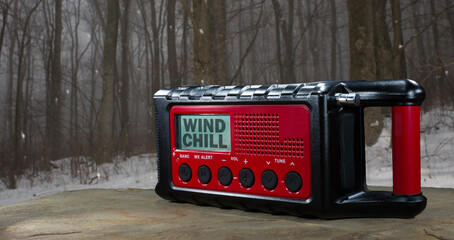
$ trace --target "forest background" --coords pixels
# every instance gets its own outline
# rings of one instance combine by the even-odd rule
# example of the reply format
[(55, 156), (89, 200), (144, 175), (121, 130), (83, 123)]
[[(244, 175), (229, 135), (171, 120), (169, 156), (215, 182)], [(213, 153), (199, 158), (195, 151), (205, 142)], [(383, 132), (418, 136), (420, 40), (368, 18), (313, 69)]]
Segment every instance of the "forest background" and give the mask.
[[(122, 158), (156, 151), (152, 95), (159, 89), (191, 84), (245, 85), (252, 84), (299, 83), (319, 81), (343, 80), (414, 79), (426, 89), (427, 98), (422, 107), (422, 114), (429, 113), (432, 117), (422, 129), (423, 136), (442, 127), (453, 130), (454, 126), (453, 102), (454, 38), (454, 2), (450, 0), (385, 0), (381, 1), (361, 0), (240, 0), (218, 1), (192, 0), (53, 0), (0, 0), (0, 180), (7, 188), (16, 189), (18, 179), (25, 174), (29, 177), (56, 167), (54, 160), (69, 159), (70, 175), (86, 184), (91, 183), (90, 174), (98, 172), (97, 166)], [(370, 147), (377, 142), (389, 115), (389, 109), (374, 108), (366, 113), (367, 143)], [(438, 147), (448, 144), (439, 140)]]

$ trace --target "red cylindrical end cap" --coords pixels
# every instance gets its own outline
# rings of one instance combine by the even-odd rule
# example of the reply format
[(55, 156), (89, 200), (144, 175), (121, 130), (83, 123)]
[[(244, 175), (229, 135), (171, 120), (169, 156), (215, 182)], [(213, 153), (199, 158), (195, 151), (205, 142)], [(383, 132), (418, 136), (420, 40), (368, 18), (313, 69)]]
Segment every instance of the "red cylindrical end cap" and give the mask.
[(393, 193), (398, 194), (410, 195), (421, 193), (421, 181), (420, 158), (420, 106), (396, 106), (392, 108), (392, 134), (393, 156)]

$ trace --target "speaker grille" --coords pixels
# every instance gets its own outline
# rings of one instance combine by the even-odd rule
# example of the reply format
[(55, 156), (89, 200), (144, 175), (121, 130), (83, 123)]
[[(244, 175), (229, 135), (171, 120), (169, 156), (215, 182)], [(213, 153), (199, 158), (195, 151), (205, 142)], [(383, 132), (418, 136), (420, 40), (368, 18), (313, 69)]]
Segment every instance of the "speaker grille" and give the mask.
[(261, 113), (249, 113), (247, 114), (234, 114), (234, 119), (235, 153), (242, 155), (267, 156), (286, 157), (303, 157), (303, 138), (285, 138), (281, 139), (279, 135), (279, 114)]

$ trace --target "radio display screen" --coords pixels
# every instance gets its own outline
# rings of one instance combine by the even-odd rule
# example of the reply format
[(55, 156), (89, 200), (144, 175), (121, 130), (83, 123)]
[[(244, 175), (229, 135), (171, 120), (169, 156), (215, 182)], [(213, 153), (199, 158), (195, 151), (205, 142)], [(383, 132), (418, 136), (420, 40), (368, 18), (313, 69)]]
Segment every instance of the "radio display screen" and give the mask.
[(179, 114), (175, 115), (176, 119), (176, 148), (180, 149), (191, 150), (218, 151), (221, 152), (227, 152), (231, 151), (230, 114)]

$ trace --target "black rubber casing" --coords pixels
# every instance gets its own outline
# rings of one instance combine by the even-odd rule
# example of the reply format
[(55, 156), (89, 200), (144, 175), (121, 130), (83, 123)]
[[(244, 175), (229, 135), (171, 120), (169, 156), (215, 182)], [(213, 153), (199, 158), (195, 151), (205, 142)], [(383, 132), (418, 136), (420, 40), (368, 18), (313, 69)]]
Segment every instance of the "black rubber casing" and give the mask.
[[(251, 86), (186, 86), (168, 90), (164, 89), (157, 92), (154, 96), (156, 115), (158, 161), (158, 183), (155, 189), (158, 195), (169, 200), (199, 204), (285, 214), (328, 219), (356, 217), (388, 217), (411, 218), (423, 211), (426, 206), (426, 199), (422, 194), (412, 195), (398, 195), (385, 191), (368, 191), (366, 184), (364, 129), (364, 108), (371, 106), (420, 106), (425, 98), (424, 89), (413, 80), (387, 80), (385, 81), (346, 81), (316, 82), (304, 84), (286, 84)], [(177, 105), (231, 105), (304, 104), (310, 108), (311, 132), (311, 160), (312, 194), (308, 200), (300, 200), (263, 196), (175, 187), (172, 182), (171, 169), (170, 129), (169, 112), (171, 107)], [(357, 98), (354, 104), (343, 104), (336, 100), (336, 94), (354, 94)]]

